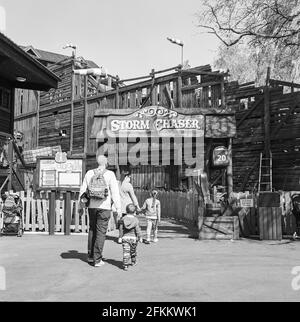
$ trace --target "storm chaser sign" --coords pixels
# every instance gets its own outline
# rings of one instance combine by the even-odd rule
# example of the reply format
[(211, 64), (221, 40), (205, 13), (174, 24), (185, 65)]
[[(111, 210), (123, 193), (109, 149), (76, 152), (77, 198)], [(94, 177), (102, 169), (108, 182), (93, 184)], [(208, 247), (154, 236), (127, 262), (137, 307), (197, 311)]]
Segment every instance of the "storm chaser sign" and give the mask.
[(137, 111), (132, 114), (124, 116), (109, 116), (107, 119), (107, 125), (106, 132), (107, 136), (128, 136), (128, 132), (140, 137), (150, 136), (161, 137), (173, 137), (178, 136), (182, 137), (191, 136), (197, 136), (199, 137), (204, 136), (204, 115), (187, 115), (178, 113), (178, 112), (157, 106), (150, 106)]
[(159, 106), (148, 106), (127, 114), (120, 111), (115, 114), (95, 115), (91, 136), (92, 138), (96, 138), (96, 142), (98, 146), (97, 154), (107, 154), (110, 164), (128, 165), (129, 164), (133, 166), (140, 165), (184, 165), (194, 168), (202, 169), (204, 165), (204, 144), (205, 116), (201, 114), (196, 114), (195, 110), (190, 114), (180, 111), (172, 110)]

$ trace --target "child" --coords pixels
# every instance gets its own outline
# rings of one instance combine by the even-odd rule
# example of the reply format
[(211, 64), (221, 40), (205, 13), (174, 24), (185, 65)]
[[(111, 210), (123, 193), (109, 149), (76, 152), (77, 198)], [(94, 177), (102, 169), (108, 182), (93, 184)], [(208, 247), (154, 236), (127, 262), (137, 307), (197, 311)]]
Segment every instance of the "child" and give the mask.
[(142, 243), (142, 237), (138, 219), (135, 215), (136, 211), (136, 207), (131, 203), (126, 206), (126, 215), (122, 217), (120, 221), (119, 230), (120, 234), (120, 238), (122, 238), (123, 256), (123, 265), (124, 270), (128, 270), (128, 267), (130, 259), (133, 266), (136, 265), (137, 250), (137, 244), (138, 240)]
[(158, 191), (154, 189), (152, 189), (150, 194), (151, 198), (146, 199), (142, 208), (140, 209), (145, 213), (147, 221), (147, 237), (145, 242), (146, 244), (150, 244), (150, 239), (152, 230), (154, 237), (153, 242), (158, 242), (158, 224), (160, 221), (161, 209), (160, 202), (157, 198)]

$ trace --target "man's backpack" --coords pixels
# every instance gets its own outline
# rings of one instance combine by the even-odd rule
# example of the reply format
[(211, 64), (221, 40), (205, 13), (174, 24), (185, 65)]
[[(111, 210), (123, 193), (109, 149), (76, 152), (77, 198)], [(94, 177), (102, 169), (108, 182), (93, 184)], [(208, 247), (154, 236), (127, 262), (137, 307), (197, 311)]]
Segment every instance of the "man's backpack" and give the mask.
[(102, 170), (94, 170), (94, 174), (90, 181), (88, 185), (88, 193), (90, 198), (97, 199), (105, 199), (108, 195), (108, 187), (105, 180), (104, 175), (106, 171), (106, 169)]

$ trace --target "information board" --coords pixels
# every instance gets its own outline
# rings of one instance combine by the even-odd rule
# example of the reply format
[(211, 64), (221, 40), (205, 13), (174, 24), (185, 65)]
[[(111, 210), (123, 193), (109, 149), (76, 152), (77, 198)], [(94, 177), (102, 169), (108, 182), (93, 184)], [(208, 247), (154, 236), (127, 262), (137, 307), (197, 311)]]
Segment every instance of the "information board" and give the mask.
[(41, 189), (50, 190), (54, 189), (57, 190), (78, 190), (80, 187), (83, 179), (84, 163), (84, 159), (76, 158), (65, 158), (63, 161), (65, 162), (57, 162), (57, 158), (49, 157), (38, 158), (37, 166), (38, 174), (38, 187)]

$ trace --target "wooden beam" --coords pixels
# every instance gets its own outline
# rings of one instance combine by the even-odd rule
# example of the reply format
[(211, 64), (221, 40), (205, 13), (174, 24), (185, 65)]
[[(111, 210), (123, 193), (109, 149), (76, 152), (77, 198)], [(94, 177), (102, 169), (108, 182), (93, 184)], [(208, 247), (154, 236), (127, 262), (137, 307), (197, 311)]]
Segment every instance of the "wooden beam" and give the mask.
[(8, 179), (9, 177), (8, 186), (8, 191), (12, 190), (12, 182), (13, 164), (13, 139), (10, 139), (9, 143), (8, 144), (8, 154), (9, 170)]
[(203, 87), (210, 86), (219, 85), (223, 83), (220, 81), (214, 81), (212, 82), (200, 83), (192, 85), (190, 85), (182, 87), (182, 91), (186, 91), (195, 89)]
[(214, 186), (219, 179), (224, 175), (225, 171), (225, 169), (222, 169), (221, 173), (220, 173), (210, 185), (210, 188)]
[(181, 72), (181, 68), (179, 68), (179, 71), (177, 79), (177, 90), (178, 106), (180, 108), (182, 108), (182, 81)]
[(261, 97), (258, 101), (256, 101), (254, 105), (248, 110), (238, 122), (237, 124), (237, 128), (239, 128), (239, 127), (244, 121), (246, 119), (250, 116), (259, 105), (260, 104), (263, 102), (264, 98), (265, 97)]
[(116, 88), (116, 92), (115, 96), (116, 94), (115, 103), (115, 108), (118, 109), (119, 109), (120, 103), (119, 105), (120, 100), (119, 91), (119, 78), (117, 75)]
[(297, 88), (300, 88), (300, 84), (295, 83), (291, 82), (283, 81), (272, 79), (268, 80), (270, 81), (270, 85), (272, 86), (274, 85), (285, 86)]
[(175, 108), (175, 106), (172, 98), (171, 95), (169, 84), (166, 84), (165, 90), (167, 94), (167, 96), (169, 100), (170, 104), (170, 108), (173, 109)]
[(233, 192), (233, 170), (232, 153), (232, 138), (229, 138), (228, 141), (228, 149), (229, 163), (226, 170), (227, 180), (227, 184), (228, 190), (227, 188), (228, 196)]
[(88, 111), (87, 94), (88, 81), (88, 77), (86, 74), (84, 77), (84, 153), (88, 152), (87, 151), (88, 143)]
[(36, 122), (36, 145), (38, 148), (39, 144), (39, 126), (40, 110), (40, 91), (37, 91), (38, 98), (37, 99), (37, 105)]
[(215, 72), (199, 70), (195, 69), (188, 69), (184, 70), (183, 68), (182, 72), (186, 74), (190, 74), (203, 75), (220, 76), (220, 77), (226, 75), (228, 75), (228, 73)]
[(265, 149), (265, 156), (266, 158), (270, 158), (271, 152), (270, 133), (270, 98), (269, 91), (270, 71), (270, 67), (268, 67), (267, 70), (266, 84), (264, 90), (264, 129)]
[(74, 94), (75, 88), (74, 90), (75, 82), (75, 75), (73, 71), (74, 69), (74, 60), (73, 58), (72, 64), (71, 81), (71, 108), (70, 119), (71, 117), (70, 124), (70, 146), (69, 150), (72, 155), (73, 148), (73, 144), (74, 126)]

